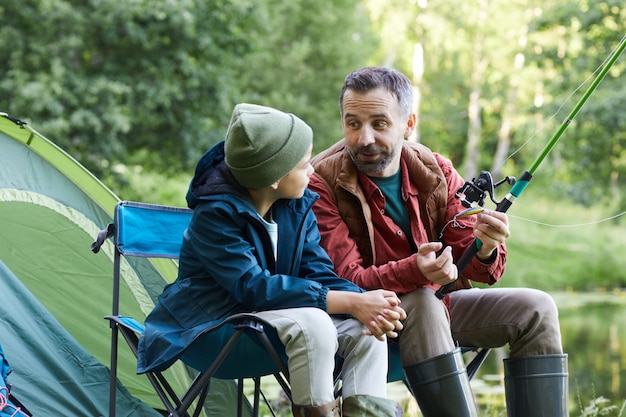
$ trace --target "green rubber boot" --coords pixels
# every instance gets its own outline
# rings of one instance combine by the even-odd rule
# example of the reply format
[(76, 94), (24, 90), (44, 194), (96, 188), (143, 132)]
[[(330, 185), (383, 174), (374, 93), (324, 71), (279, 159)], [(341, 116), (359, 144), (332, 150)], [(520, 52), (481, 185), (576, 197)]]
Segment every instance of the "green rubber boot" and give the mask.
[(339, 402), (340, 401), (336, 400), (332, 402), (327, 404), (317, 406), (309, 405), (304, 406), (292, 404), (292, 413), (294, 417), (339, 417)]
[(343, 400), (342, 409), (342, 417), (400, 417), (403, 415), (403, 411), (400, 405), (396, 402), (388, 399), (366, 395), (355, 395), (346, 398)]
[(505, 394), (508, 417), (569, 417), (568, 396), (568, 370), (566, 354), (553, 354), (504, 359), (505, 383)]
[(478, 417), (478, 411), (470, 385), (467, 373), (460, 349), (457, 349), (451, 352), (425, 360), (404, 368), (404, 371), (412, 393), (415, 398), (424, 417)]

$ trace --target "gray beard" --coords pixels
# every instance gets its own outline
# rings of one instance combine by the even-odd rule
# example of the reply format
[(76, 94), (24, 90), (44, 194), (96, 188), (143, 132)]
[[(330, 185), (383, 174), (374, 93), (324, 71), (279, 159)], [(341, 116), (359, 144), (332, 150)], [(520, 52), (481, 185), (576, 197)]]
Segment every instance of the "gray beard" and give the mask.
[(400, 147), (397, 147), (392, 154), (385, 154), (385, 156), (382, 160), (374, 162), (364, 162), (358, 159), (351, 149), (347, 148), (349, 154), (353, 162), (358, 170), (366, 174), (373, 174), (382, 171), (390, 165), (393, 159), (397, 153), (400, 149)]

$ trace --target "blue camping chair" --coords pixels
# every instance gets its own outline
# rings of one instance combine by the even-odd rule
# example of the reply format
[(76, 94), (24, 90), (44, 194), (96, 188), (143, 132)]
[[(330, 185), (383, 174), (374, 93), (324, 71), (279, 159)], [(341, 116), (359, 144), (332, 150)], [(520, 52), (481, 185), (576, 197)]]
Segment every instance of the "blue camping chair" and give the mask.
[[(139, 338), (144, 330), (143, 324), (134, 318), (120, 314), (120, 290), (122, 257), (128, 260), (149, 258), (154, 259), (163, 258), (178, 259), (183, 233), (190, 221), (193, 212), (191, 209), (136, 202), (122, 201), (115, 206), (114, 221), (101, 231), (90, 249), (97, 254), (107, 238), (113, 238), (114, 248), (114, 264), (112, 314), (105, 317), (110, 323), (112, 331), (111, 340), (111, 377), (109, 417), (115, 417), (118, 337), (120, 333), (136, 357)], [(178, 395), (161, 372), (146, 372), (147, 377), (171, 417), (188, 416), (190, 408), (195, 404), (194, 417), (200, 414), (213, 377), (237, 380), (239, 393), (238, 416), (242, 415), (244, 399), (243, 392), (243, 378), (250, 378), (254, 381), (253, 404), (253, 417), (258, 415), (261, 395), (272, 412), (271, 406), (261, 391), (260, 382), (261, 377), (273, 375), (291, 401), (291, 395), (284, 351), (277, 347), (275, 334), (271, 326), (255, 316), (243, 313), (232, 316), (219, 326), (230, 325), (236, 330), (207, 370), (196, 375), (190, 386), (182, 396)], [(241, 337), (260, 340), (268, 355), (258, 359), (267, 363), (261, 371), (237, 370), (237, 359), (228, 356)], [(388, 382), (402, 381), (406, 383), (397, 344), (390, 342)], [(468, 377), (472, 378), (489, 353), (489, 349), (462, 348), (464, 352), (473, 351), (478, 352), (467, 366)], [(341, 375), (336, 371), (335, 379), (336, 395), (341, 396)], [(339, 356), (336, 363), (341, 364)]]
[[(117, 204), (115, 210), (114, 221), (99, 233), (97, 241), (92, 244), (92, 251), (97, 253), (108, 237), (112, 237), (114, 245), (114, 268), (112, 314), (105, 317), (110, 322), (112, 331), (110, 368), (111, 376), (109, 416), (115, 417), (118, 350), (118, 339), (120, 333), (136, 357), (138, 341), (144, 330), (143, 324), (134, 318), (120, 314), (120, 290), (122, 257), (130, 262), (134, 259), (178, 258), (184, 230), (188, 226), (192, 213), (190, 209), (135, 202), (124, 201)], [(213, 377), (238, 380), (238, 416), (242, 415), (245, 400), (243, 396), (243, 378), (250, 378), (254, 380), (254, 389), (253, 416), (258, 415), (259, 399), (261, 395), (260, 378), (267, 375), (274, 375), (286, 394), (291, 398), (284, 350), (277, 349), (275, 338), (271, 339), (272, 328), (262, 320), (249, 314), (236, 314), (218, 326), (233, 326), (235, 331), (207, 371), (197, 373), (186, 392), (181, 395), (176, 393), (162, 372), (147, 372), (146, 375), (170, 416), (190, 416), (189, 411), (195, 403), (194, 417), (200, 415)], [(237, 370), (237, 358), (229, 357), (229, 354), (242, 336), (251, 338), (261, 342), (267, 352), (267, 357), (259, 358), (259, 362), (264, 362), (263, 371)]]

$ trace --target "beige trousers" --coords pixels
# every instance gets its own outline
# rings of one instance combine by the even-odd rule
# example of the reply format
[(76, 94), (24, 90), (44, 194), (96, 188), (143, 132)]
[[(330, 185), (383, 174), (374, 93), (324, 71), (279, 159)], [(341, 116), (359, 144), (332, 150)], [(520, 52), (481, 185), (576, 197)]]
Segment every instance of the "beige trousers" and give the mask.
[(315, 308), (294, 308), (257, 312), (253, 313), (267, 321), (276, 329), (278, 337), (284, 345), (287, 357), (293, 403), (300, 405), (322, 405), (334, 401), (334, 385), (333, 376), (336, 354), (343, 358), (342, 377), (342, 396), (346, 398), (355, 395), (367, 395), (386, 398), (386, 391), (388, 360), (387, 344), (371, 336), (363, 335), (364, 326), (357, 319), (332, 317), (322, 310)]

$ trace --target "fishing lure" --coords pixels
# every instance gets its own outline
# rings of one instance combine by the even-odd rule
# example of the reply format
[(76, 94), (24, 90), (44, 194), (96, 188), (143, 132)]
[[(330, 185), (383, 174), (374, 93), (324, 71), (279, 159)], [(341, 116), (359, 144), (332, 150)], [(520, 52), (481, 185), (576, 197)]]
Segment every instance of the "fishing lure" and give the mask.
[(457, 219), (477, 214), (485, 210), (482, 206), (473, 206), (458, 213), (454, 216), (452, 220), (448, 221), (443, 227), (439, 235), (439, 240), (443, 242), (443, 236), (445, 231), (448, 226), (464, 228), (465, 227), (457, 222)]

